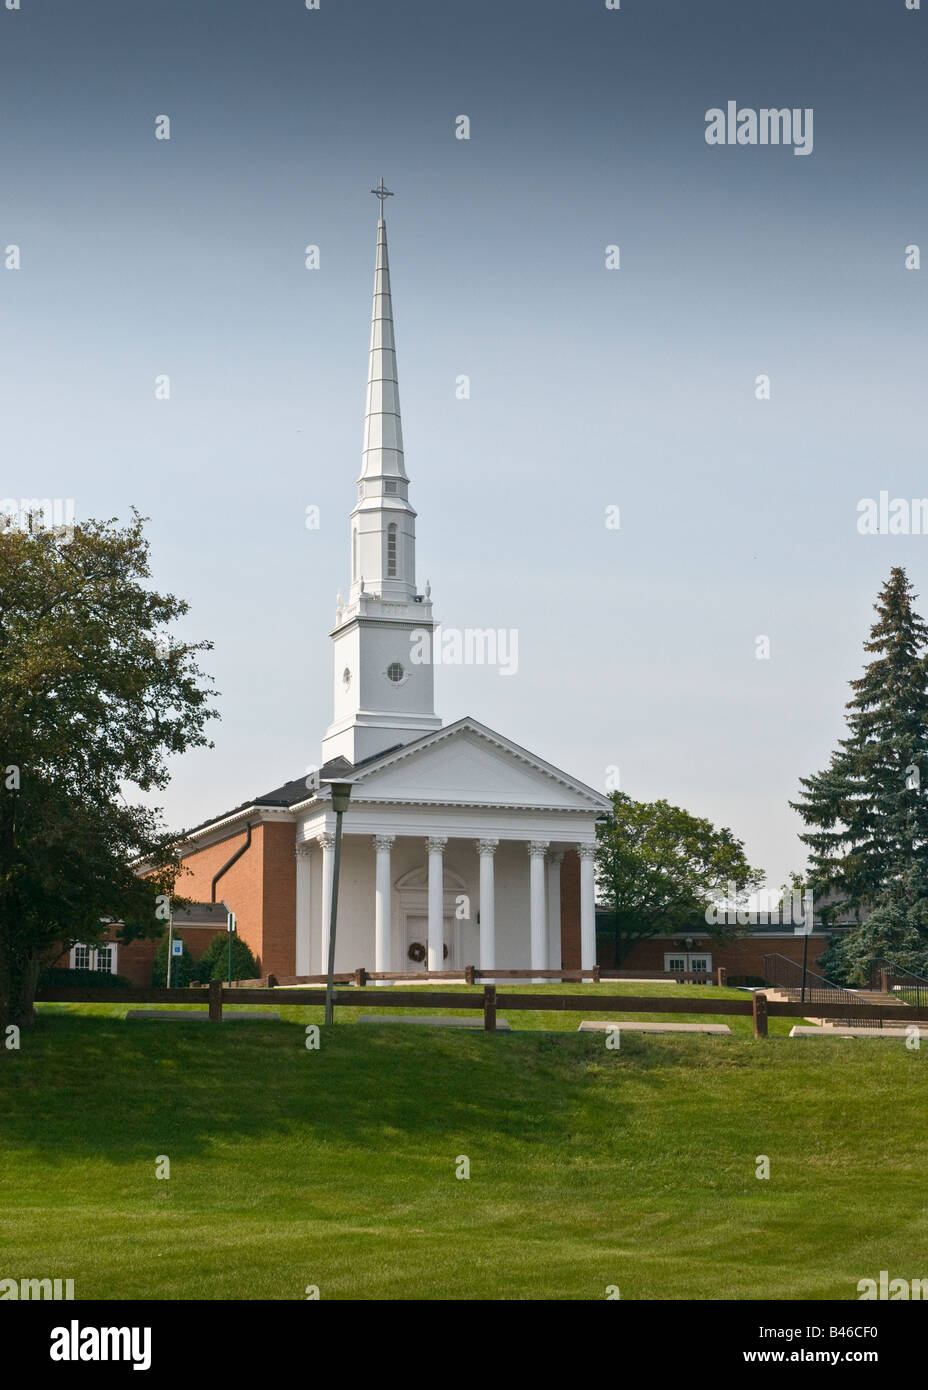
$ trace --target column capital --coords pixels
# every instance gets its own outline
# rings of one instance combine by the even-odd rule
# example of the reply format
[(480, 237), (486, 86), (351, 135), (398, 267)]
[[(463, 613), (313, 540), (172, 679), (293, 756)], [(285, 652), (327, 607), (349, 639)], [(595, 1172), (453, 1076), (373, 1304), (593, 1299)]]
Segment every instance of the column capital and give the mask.
[(387, 834), (377, 834), (372, 837), (372, 841), (374, 846), (377, 851), (389, 851), (392, 847), (395, 841), (396, 836)]
[(334, 849), (335, 841), (335, 834), (330, 832), (326, 832), (318, 834), (316, 838), (318, 844), (325, 850)]
[(561, 864), (564, 858), (564, 851), (555, 851), (553, 852), (549, 852), (548, 858), (551, 865), (558, 866)]
[(476, 842), (479, 855), (494, 855), (499, 845), (499, 840), (490, 838), (480, 838)]
[(308, 858), (312, 851), (312, 844), (308, 841), (304, 841), (296, 845), (294, 851), (295, 856), (299, 859)]
[(447, 836), (428, 836), (426, 839), (426, 845), (429, 853), (437, 852), (442, 853), (447, 844)]
[(596, 846), (589, 844), (581, 844), (577, 846), (577, 852), (581, 860), (591, 860), (595, 858), (596, 850)]
[(548, 850), (550, 842), (534, 840), (527, 842), (526, 848), (530, 857), (544, 857)]

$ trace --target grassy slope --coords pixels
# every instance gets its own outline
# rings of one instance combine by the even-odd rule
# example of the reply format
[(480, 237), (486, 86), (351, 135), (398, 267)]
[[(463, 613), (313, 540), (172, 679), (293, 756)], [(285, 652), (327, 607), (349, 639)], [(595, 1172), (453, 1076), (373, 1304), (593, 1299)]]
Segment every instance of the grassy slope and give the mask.
[[(885, 1270), (921, 1278), (928, 1223), (922, 1194), (927, 1152), (923, 1057), (897, 1042), (626, 1036), (619, 1052), (606, 1051), (603, 1036), (497, 1035), (456, 1031), (337, 1026), (318, 1053), (305, 1050), (302, 1027), (317, 1011), (285, 1010), (293, 1021), (212, 1028), (202, 1024), (125, 1023), (106, 1005), (47, 1010), (19, 1053), (0, 1052), (0, 1245), (3, 1276), (73, 1276), (78, 1297), (301, 1298), (306, 1284), (317, 1284), (323, 1298), (602, 1298), (607, 1284), (619, 1284), (623, 1298), (855, 1297), (857, 1280)], [(569, 1027), (569, 1015), (525, 1014), (529, 1027)], [(171, 1181), (155, 1181), (155, 1158), (171, 1157)], [(771, 1158), (771, 1180), (754, 1177), (757, 1154)], [(469, 1155), (471, 1180), (455, 1180), (455, 1160)]]

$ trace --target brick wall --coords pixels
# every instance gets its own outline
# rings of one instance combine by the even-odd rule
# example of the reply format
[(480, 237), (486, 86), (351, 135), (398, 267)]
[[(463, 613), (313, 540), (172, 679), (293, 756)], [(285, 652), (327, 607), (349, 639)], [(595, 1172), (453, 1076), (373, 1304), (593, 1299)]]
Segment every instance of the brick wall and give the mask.
[[(154, 959), (160, 938), (138, 939), (128, 943), (119, 942), (115, 931), (106, 934), (103, 939), (117, 941), (117, 974), (127, 980), (132, 987), (151, 988)], [(216, 933), (216, 927), (194, 927), (186, 925), (175, 934), (181, 937), (194, 960), (199, 960)], [(70, 947), (54, 962), (55, 968), (68, 969), (70, 962)], [(164, 936), (168, 929), (165, 922)]]
[(561, 867), (561, 969), (581, 969), (580, 901), (580, 862), (578, 853), (574, 849), (565, 852)]
[[(764, 958), (765, 954), (779, 954), (801, 965), (804, 937), (788, 931), (779, 936), (743, 937), (729, 943), (719, 943), (706, 936), (693, 935), (693, 945), (690, 950), (704, 949), (711, 954), (713, 970), (723, 965), (731, 975), (764, 977)], [(685, 949), (683, 936), (656, 937), (633, 946), (618, 968), (635, 971), (646, 970), (664, 971), (664, 953)], [(822, 933), (813, 933), (808, 939), (808, 966), (815, 969), (815, 962), (827, 946), (827, 938)], [(612, 944), (608, 937), (598, 939), (598, 960), (604, 969), (612, 969)]]
[[(295, 926), (296, 892), (295, 827), (294, 822), (260, 822), (253, 827), (250, 847), (216, 883), (216, 900), (225, 902), (236, 915), (238, 933), (254, 954), (261, 974), (291, 975), (295, 973)], [(212, 878), (247, 840), (247, 830), (242, 830), (217, 843), (184, 856), (183, 863), (188, 872), (178, 878), (177, 893), (194, 900), (210, 902)]]
[(261, 974), (295, 975), (296, 899), (295, 823), (272, 822), (262, 824), (255, 833), (261, 833), (263, 866)]
[[(294, 822), (268, 822), (255, 824), (249, 849), (217, 880), (216, 901), (224, 902), (237, 916), (237, 932), (253, 952), (260, 974), (295, 975), (296, 864)], [(178, 896), (200, 902), (212, 901), (212, 878), (247, 841), (247, 829), (242, 829), (215, 843), (185, 855), (177, 886)], [(157, 939), (119, 945), (117, 972), (139, 987), (149, 987)], [(198, 960), (217, 931), (216, 926), (197, 927), (186, 924), (177, 930), (193, 957)], [(66, 969), (70, 961), (66, 951), (55, 964)]]

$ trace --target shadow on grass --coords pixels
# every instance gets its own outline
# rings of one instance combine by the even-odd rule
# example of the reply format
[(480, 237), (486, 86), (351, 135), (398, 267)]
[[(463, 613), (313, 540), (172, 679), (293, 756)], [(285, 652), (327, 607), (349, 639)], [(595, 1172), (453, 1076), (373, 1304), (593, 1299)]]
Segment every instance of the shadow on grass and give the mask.
[[(97, 1157), (125, 1164), (167, 1150), (178, 1155), (199, 1153), (222, 1141), (299, 1132), (315, 1145), (375, 1150), (420, 1149), (424, 1136), (463, 1142), (469, 1135), (492, 1136), (516, 1148), (542, 1140), (557, 1144), (588, 1128), (604, 1072), (614, 1073), (617, 1089), (629, 1067), (660, 1065), (660, 1054), (635, 1039), (624, 1042), (621, 1052), (607, 1052), (601, 1037), (569, 1035), (487, 1035), (481, 1032), (369, 1026), (322, 1029), (320, 1050), (306, 1049), (305, 1024), (290, 1022), (228, 1024), (131, 1022), (115, 1017), (45, 1013), (34, 1028), (23, 1032), (20, 1052), (6, 1052), (0, 1067), (3, 1148), (28, 1150), (47, 1163)], [(616, 1094), (610, 1105), (611, 1122), (621, 1122)]]

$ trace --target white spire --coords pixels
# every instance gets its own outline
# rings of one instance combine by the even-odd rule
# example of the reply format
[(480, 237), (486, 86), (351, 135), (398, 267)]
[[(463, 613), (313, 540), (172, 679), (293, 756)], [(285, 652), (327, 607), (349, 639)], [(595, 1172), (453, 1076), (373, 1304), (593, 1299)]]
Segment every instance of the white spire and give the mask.
[[(378, 227), (361, 474), (358, 480), (358, 498), (351, 515), (351, 604), (364, 592), (384, 599), (411, 601), (416, 595), (415, 568), (415, 513), (408, 498), (409, 484), (404, 462), (385, 221), (380, 215)], [(382, 200), (392, 195), (382, 184), (372, 191)]]
[(387, 244), (385, 220), (381, 217), (378, 222), (378, 235), (375, 267), (366, 411), (364, 428), (361, 479), (372, 479), (384, 476), (406, 478), (404, 462)]
[[(334, 716), (323, 743), (324, 760), (343, 755), (353, 763), (442, 726), (434, 712), (433, 662), (417, 658), (424, 636), (431, 638), (435, 628), (430, 593), (418, 594), (415, 574), (416, 514), (408, 499), (409, 484), (404, 465), (385, 224), (381, 214), (378, 230), (362, 464), (357, 501), (351, 513), (351, 584), (346, 603), (337, 605), (335, 626), (330, 633), (334, 644)], [(392, 195), (382, 184), (371, 191), (383, 201)]]

